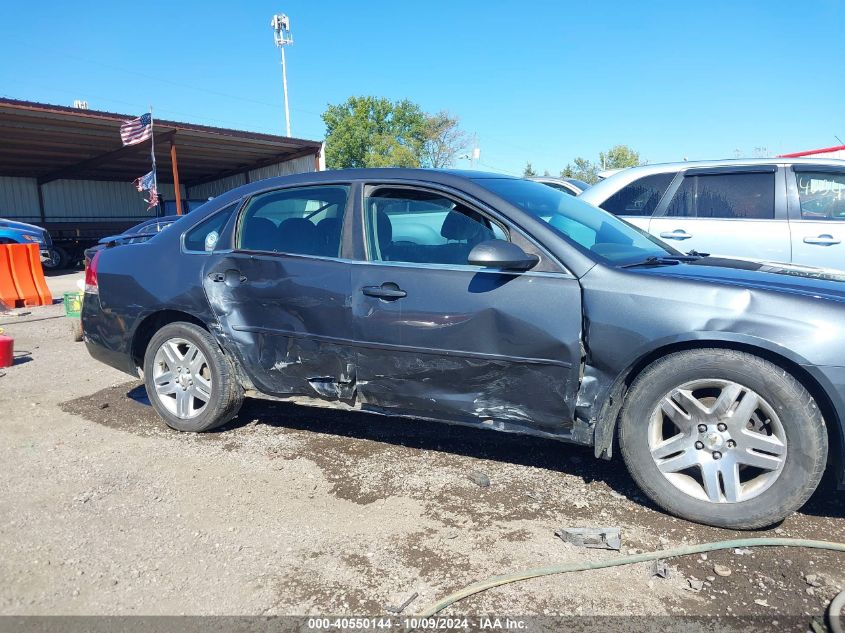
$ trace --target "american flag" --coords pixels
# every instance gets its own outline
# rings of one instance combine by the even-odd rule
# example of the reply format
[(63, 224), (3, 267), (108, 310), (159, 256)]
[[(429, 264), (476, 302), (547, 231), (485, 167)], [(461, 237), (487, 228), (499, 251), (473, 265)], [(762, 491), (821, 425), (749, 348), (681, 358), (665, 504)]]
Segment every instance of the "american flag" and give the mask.
[(140, 192), (153, 189), (155, 185), (155, 171), (151, 171), (144, 175), (134, 180), (133, 183), (137, 190)]
[(121, 124), (120, 131), (122, 142), (124, 146), (133, 145), (144, 141), (150, 138), (152, 134), (152, 118), (150, 113), (146, 113), (139, 117), (125, 122)]
[(154, 183), (149, 190), (149, 198), (145, 200), (148, 202), (148, 210), (158, 205), (159, 201), (157, 190)]

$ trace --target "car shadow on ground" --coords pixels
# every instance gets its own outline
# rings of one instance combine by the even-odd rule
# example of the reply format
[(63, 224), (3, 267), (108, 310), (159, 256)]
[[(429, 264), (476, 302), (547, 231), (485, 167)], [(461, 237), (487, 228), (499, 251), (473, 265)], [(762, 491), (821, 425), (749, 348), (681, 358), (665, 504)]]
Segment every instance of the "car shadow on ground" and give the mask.
[[(610, 461), (594, 458), (593, 449), (546, 438), (498, 432), (467, 426), (359, 411), (308, 406), (291, 402), (247, 398), (237, 418), (211, 433), (224, 433), (256, 422), (269, 426), (385, 443), (418, 450), (435, 451), (473, 458), (498, 461), (577, 476), (585, 482), (602, 481), (614, 491), (656, 510), (660, 510), (638, 490), (618, 453)], [(838, 491), (833, 471), (829, 471), (814, 494), (800, 512), (808, 515), (831, 518), (845, 518), (845, 491)], [(126, 394), (132, 399), (149, 405), (145, 390), (142, 385)]]

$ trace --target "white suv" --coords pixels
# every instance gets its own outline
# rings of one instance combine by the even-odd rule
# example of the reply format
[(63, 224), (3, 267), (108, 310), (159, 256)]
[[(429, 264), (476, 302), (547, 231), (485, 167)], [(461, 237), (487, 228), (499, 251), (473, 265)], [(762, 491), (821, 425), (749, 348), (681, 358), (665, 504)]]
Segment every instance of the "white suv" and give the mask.
[(623, 218), (681, 250), (829, 268), (845, 269), (845, 160), (772, 158), (659, 164), (626, 169), (587, 189), (580, 198)]

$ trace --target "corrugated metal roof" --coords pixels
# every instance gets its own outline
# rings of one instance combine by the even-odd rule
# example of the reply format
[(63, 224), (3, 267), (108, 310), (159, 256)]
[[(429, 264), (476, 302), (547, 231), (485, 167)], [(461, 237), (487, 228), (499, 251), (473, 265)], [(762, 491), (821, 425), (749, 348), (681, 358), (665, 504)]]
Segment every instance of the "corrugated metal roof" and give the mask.
[[(140, 114), (129, 115), (0, 98), (0, 176), (34, 177), (43, 183), (60, 179), (73, 179), (130, 181), (150, 170), (150, 142), (123, 148), (119, 134), (119, 124)], [(155, 119), (156, 155), (160, 182), (172, 182), (170, 152), (171, 142), (175, 145), (180, 179), (185, 186), (197, 185), (304, 156), (315, 159), (320, 150), (320, 142), (238, 130)]]

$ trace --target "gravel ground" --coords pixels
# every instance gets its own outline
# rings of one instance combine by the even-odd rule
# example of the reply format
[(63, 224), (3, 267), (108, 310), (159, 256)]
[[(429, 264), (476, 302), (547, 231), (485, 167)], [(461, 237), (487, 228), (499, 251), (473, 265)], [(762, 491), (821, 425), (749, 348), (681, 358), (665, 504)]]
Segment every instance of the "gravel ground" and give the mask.
[[(406, 613), (413, 613), (446, 594), (488, 576), (544, 565), (618, 557), (616, 552), (580, 549), (554, 536), (560, 527), (621, 526), (624, 553), (747, 536), (766, 535), (845, 541), (845, 504), (829, 478), (805, 508), (771, 531), (746, 533), (704, 527), (664, 515), (639, 494), (620, 461), (595, 461), (588, 450), (549, 441), (292, 403), (248, 400), (236, 421), (215, 432), (196, 436), (171, 431), (154, 415), (138, 382), (91, 360), (82, 344), (73, 342), (61, 305), (32, 309), (28, 316), (0, 318), (0, 326), (16, 339), (17, 363), (0, 376), (0, 406), (3, 436), (0, 446), (0, 614), (387, 615), (386, 605), (398, 605), (417, 592)], [(669, 579), (652, 576), (650, 563), (537, 579), (487, 591), (451, 607), (446, 613), (515, 615), (748, 616), (762, 628), (806, 629), (845, 584), (841, 554), (791, 549), (727, 551), (672, 560)], [(79, 274), (50, 277), (54, 291), (71, 288)], [(489, 477), (490, 486), (478, 486), (479, 473)], [(727, 617), (724, 630), (743, 628)]]

